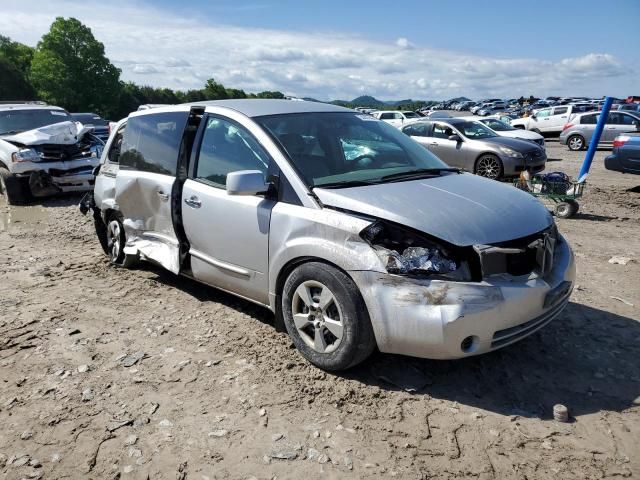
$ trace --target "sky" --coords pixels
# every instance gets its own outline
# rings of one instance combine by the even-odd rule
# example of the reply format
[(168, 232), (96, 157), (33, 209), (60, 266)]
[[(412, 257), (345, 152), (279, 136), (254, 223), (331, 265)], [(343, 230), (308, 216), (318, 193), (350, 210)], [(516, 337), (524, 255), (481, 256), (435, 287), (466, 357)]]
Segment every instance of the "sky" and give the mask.
[(0, 34), (34, 47), (57, 16), (74, 17), (83, 22), (104, 45), (107, 57), (122, 71), (121, 78), (138, 84), (184, 90), (202, 87), (209, 77), (227, 86), (251, 92), (278, 90), (292, 96), (348, 100), (360, 95), (372, 95), (382, 100), (417, 99), (445, 99), (460, 96), (471, 98), (533, 96), (617, 96), (640, 95), (640, 0), (597, 1), (445, 0), (362, 1), (358, 0), (234, 0), (79, 1), (0, 0)]

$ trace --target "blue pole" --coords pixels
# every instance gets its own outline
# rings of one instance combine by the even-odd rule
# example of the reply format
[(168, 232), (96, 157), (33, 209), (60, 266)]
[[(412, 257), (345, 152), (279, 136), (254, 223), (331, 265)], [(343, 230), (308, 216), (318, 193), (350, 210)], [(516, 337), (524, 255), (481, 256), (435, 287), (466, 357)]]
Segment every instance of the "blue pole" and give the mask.
[(600, 113), (599, 118), (588, 149), (579, 174), (578, 180), (579, 184), (585, 182), (587, 176), (593, 159), (596, 152), (599, 141), (610, 111), (613, 101), (613, 97), (606, 97), (602, 110)]

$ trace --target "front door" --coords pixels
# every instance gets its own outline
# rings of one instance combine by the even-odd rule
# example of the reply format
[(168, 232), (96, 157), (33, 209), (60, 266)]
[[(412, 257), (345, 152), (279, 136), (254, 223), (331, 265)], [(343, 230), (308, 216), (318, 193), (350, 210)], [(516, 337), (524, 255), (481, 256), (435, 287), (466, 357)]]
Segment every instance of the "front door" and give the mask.
[(431, 135), (428, 139), (429, 150), (450, 166), (462, 168), (466, 167), (464, 160), (464, 156), (461, 152), (463, 142), (458, 142), (448, 138), (456, 132), (448, 125), (437, 122), (433, 124)]
[(226, 190), (227, 173), (244, 170), (261, 170), (266, 177), (271, 159), (256, 139), (244, 127), (232, 120), (221, 116), (209, 116), (203, 119), (204, 129), (195, 164), (183, 188), (182, 201), (182, 213), (185, 232), (190, 245), (191, 267), (193, 276), (202, 282), (233, 292), (264, 304), (268, 304), (268, 243), (271, 212), (275, 202), (264, 195), (246, 196), (229, 195)]
[(126, 253), (138, 254), (161, 265), (174, 273), (180, 273), (179, 243), (174, 229), (172, 217), (171, 197), (175, 182), (180, 146), (189, 112), (164, 112), (130, 117), (124, 133), (115, 186), (115, 200), (122, 216), (127, 238)]

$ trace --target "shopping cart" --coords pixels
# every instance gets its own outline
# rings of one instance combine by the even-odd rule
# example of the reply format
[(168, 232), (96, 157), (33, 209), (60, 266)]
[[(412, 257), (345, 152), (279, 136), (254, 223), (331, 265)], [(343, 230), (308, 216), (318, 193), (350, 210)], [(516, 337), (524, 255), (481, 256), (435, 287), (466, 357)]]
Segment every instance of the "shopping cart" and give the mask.
[(513, 183), (516, 187), (529, 193), (534, 196), (545, 200), (545, 204), (551, 204), (555, 215), (561, 218), (569, 218), (579, 211), (579, 204), (577, 201), (583, 194), (585, 183), (571, 180), (567, 177), (560, 180), (556, 179), (550, 180), (548, 176), (534, 176), (530, 179), (519, 178)]

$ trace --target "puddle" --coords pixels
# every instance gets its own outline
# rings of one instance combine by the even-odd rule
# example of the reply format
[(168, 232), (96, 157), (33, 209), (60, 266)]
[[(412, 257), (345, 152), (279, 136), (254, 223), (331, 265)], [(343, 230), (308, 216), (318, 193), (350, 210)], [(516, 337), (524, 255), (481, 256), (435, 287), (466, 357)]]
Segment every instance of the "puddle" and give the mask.
[(39, 206), (26, 206), (22, 207), (18, 206), (5, 206), (0, 207), (0, 232), (7, 231), (17, 226), (24, 225), (35, 225), (48, 218), (49, 212), (45, 209)]

